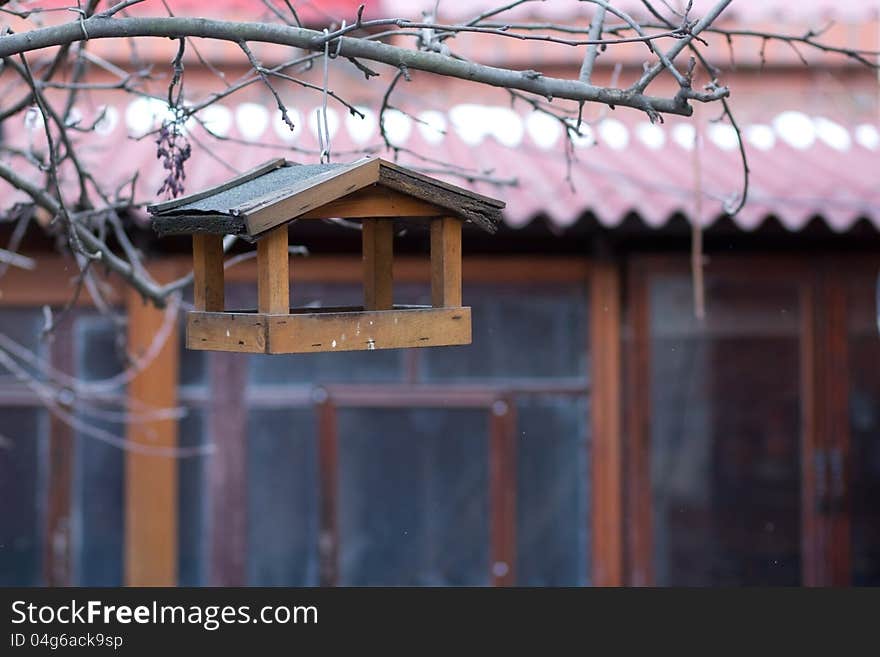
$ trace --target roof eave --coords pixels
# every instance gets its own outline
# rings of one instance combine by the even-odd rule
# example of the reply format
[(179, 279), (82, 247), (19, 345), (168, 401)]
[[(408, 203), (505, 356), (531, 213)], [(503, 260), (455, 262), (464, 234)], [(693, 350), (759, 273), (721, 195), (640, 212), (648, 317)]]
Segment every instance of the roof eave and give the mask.
[(186, 212), (184, 206), (255, 179), (289, 163), (282, 159), (272, 160), (220, 185), (183, 198), (150, 206), (148, 210), (154, 215), (153, 228), (160, 236), (187, 234), (231, 234), (256, 240), (268, 231), (287, 224), (308, 213), (373, 184), (378, 184), (398, 192), (431, 204), (466, 222), (473, 223), (489, 233), (495, 233), (502, 219), (503, 202), (427, 176), (379, 158), (368, 156), (286, 190), (277, 189), (222, 212)]

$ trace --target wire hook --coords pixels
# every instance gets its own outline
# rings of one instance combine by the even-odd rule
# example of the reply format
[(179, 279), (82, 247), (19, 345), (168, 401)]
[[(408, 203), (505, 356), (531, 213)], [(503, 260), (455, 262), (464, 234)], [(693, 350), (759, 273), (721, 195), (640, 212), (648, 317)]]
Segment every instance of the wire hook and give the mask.
[(329, 30), (324, 28), (323, 86), (322, 91), (322, 106), (318, 111), (318, 123), (317, 128), (320, 150), (320, 164), (330, 163), (330, 135), (327, 114), (329, 75), (329, 61), (330, 57), (329, 48)]

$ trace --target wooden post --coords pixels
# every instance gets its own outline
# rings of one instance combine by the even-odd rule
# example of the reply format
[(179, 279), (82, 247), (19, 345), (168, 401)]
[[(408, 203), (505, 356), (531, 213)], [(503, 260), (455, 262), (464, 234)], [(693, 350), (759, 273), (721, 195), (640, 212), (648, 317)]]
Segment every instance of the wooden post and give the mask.
[[(164, 455), (146, 454), (130, 449), (126, 452), (125, 553), (125, 583), (130, 586), (174, 586), (177, 580), (177, 516), (178, 502), (177, 459)], [(178, 332), (176, 324), (156, 357), (132, 379), (128, 386), (129, 405), (134, 412), (146, 408), (164, 409), (177, 407), (178, 373)], [(129, 351), (139, 358), (150, 348), (164, 321), (164, 312), (145, 301), (132, 288), (127, 296)], [(158, 448), (175, 448), (177, 444), (177, 420), (169, 418), (128, 423), (126, 433), (128, 442)]]
[(621, 421), (621, 291), (619, 269), (614, 261), (600, 260), (591, 268), (590, 289), (590, 350), (592, 367), (591, 408), (591, 453), (592, 583), (596, 586), (622, 586), (624, 582), (623, 559), (623, 460)]
[(287, 224), (273, 229), (260, 239), (257, 244), (258, 248), (257, 259), (258, 265), (258, 309), (260, 313), (269, 314), (288, 314), (290, 309), (288, 231)]
[(444, 217), (431, 221), (431, 271), (432, 305), (436, 307), (460, 307), (462, 303), (461, 280), (461, 261), (462, 257), (461, 242), (461, 221), (453, 217)]
[(319, 553), (320, 565), (319, 580), (320, 586), (337, 586), (339, 581), (339, 522), (338, 511), (339, 507), (338, 494), (339, 458), (338, 431), (335, 405), (325, 389), (317, 389), (315, 398), (318, 424), (318, 446), (320, 493), (320, 520)]
[(393, 220), (381, 218), (375, 219), (364, 219), (362, 223), (362, 245), (364, 296), (364, 309), (369, 310), (391, 310), (393, 302)]
[(207, 234), (194, 234), (192, 238), (193, 250), (193, 269), (194, 305), (196, 310), (215, 312), (222, 312), (224, 308), (223, 238), (219, 235)]

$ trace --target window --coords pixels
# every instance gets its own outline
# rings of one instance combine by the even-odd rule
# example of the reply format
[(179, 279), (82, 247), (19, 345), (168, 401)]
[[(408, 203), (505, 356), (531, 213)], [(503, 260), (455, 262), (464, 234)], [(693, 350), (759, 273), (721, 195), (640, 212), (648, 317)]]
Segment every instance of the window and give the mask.
[(800, 504), (799, 303), (797, 284), (769, 281), (746, 282), (730, 277), (710, 277), (707, 283), (707, 318), (702, 326), (693, 317), (691, 280), (686, 276), (658, 276), (651, 281), (652, 427), (651, 473), (654, 502), (656, 582), (660, 585), (736, 585), (741, 584), (794, 585), (800, 581)]
[[(124, 484), (125, 452), (117, 446), (107, 443), (86, 430), (75, 430), (74, 469), (72, 500), (72, 517), (74, 553), (74, 583), (85, 586), (121, 586), (124, 582), (123, 570), (124, 510), (125, 499)], [(108, 318), (93, 313), (76, 317), (73, 328), (75, 371), (81, 380), (91, 382), (109, 379), (125, 369), (120, 354), (118, 327)], [(106, 401), (77, 404), (74, 409), (79, 420), (90, 428), (119, 437), (125, 436), (124, 424), (117, 419), (103, 419), (107, 413), (120, 413), (125, 407), (124, 386), (117, 386), (105, 392)]]
[[(219, 378), (211, 373), (218, 354), (184, 355), (182, 401), (204, 419), (181, 424), (181, 442), (216, 441), (204, 411), (219, 394), (242, 400), (241, 436), (223, 440), (246, 441), (246, 551), (242, 581), (254, 585), (316, 585), (327, 580), (327, 555), (334, 555), (333, 582), (352, 585), (486, 585), (508, 567), (522, 585), (589, 583), (589, 525), (586, 289), (583, 283), (520, 286), (482, 283), (465, 287), (465, 302), (474, 308), (474, 341), (471, 347), (274, 356), (233, 354), (219, 356), (239, 374)], [(515, 502), (512, 541), (505, 548), (516, 562), (501, 566), (493, 562), (492, 516), (490, 470), (495, 421), (492, 406), (500, 399), (511, 405), (510, 443), (514, 468), (503, 495)], [(194, 556), (208, 551), (191, 527), (203, 527), (208, 508), (190, 501), (199, 486), (205, 492), (207, 459), (181, 466), (181, 517), (191, 529), (181, 531), (181, 581), (205, 584), (212, 579)], [(292, 287), (294, 304), (355, 305), (362, 299), (360, 285), (305, 283)], [(257, 297), (253, 284), (227, 284), (227, 308), (249, 308)], [(429, 289), (423, 284), (397, 284), (394, 294), (410, 303), (429, 303)], [(334, 476), (332, 529), (322, 517), (322, 484)], [(322, 460), (321, 445), (331, 434), (339, 451), (330, 471)], [(222, 386), (236, 386), (240, 380), (245, 390), (220, 392)]]
[(478, 409), (407, 408), (403, 409), (346, 408), (339, 411), (339, 497), (340, 585), (487, 585), (489, 570), (488, 445), (488, 412)]
[(850, 378), (849, 399), (851, 485), (850, 492), (850, 507), (852, 527), (852, 581), (853, 585), (880, 586), (880, 524), (877, 520), (877, 503), (880, 497), (880, 407), (880, 310), (877, 306), (876, 288), (878, 283), (875, 275), (853, 278), (849, 285), (847, 301), (849, 310), (848, 345)]
[(43, 501), (40, 496), (41, 470), (41, 453), (45, 443), (47, 431), (46, 413), (38, 408), (6, 407), (0, 409), (0, 424), (3, 443), (0, 458), (0, 517), (4, 518), (0, 528), (0, 584), (7, 586), (31, 586), (40, 584), (42, 573), (42, 519)]
[[(48, 415), (40, 404), (39, 399), (17, 380), (13, 373), (0, 363), (0, 467), (0, 538), (0, 584), (7, 586), (23, 586), (38, 585), (42, 578), (42, 547), (45, 500), (42, 494), (45, 478), (44, 459), (48, 438)], [(40, 355), (46, 353), (46, 346), (39, 338), (43, 318), (38, 310), (22, 309), (4, 309), (0, 314), (0, 333), (17, 344)]]
[(315, 585), (319, 584), (318, 541), (319, 524), (316, 492), (318, 488), (317, 432), (314, 414), (311, 409), (295, 408), (261, 408), (248, 411), (247, 430), (247, 472), (248, 476), (247, 525), (248, 552), (246, 581), (250, 585)]
[[(100, 435), (124, 436), (119, 414), (124, 405), (124, 388), (105, 389), (99, 399), (79, 400), (67, 410), (86, 430), (74, 428), (70, 423), (51, 415), (37, 394), (5, 368), (0, 365), (0, 434), (4, 440), (0, 455), (0, 535), (0, 583), (7, 585), (41, 585), (50, 582), (86, 585), (118, 585), (122, 583), (123, 499), (123, 451), (101, 440)], [(62, 372), (88, 382), (100, 381), (118, 373), (122, 367), (116, 346), (117, 330), (111, 320), (86, 310), (74, 310), (60, 321), (50, 341), (42, 340), (43, 317), (40, 309), (0, 309), (0, 333)], [(45, 374), (30, 365), (16, 353), (13, 360), (38, 381), (45, 381)]]

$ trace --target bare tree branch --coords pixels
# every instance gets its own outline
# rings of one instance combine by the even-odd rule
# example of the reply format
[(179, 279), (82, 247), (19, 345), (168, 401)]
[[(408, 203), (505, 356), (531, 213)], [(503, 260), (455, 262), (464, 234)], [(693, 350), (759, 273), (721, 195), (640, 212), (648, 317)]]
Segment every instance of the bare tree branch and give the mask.
[[(521, 90), (548, 98), (559, 98), (652, 110), (656, 112), (689, 116), (692, 112), (688, 94), (678, 94), (671, 98), (646, 96), (643, 91), (665, 66), (662, 62), (653, 68), (632, 89), (626, 90), (599, 87), (578, 81), (549, 77), (535, 71), (517, 71), (458, 60), (435, 52), (418, 51), (360, 38), (340, 37), (332, 45), (342, 57), (380, 62), (399, 68), (424, 71), (499, 87)], [(111, 19), (96, 16), (83, 21), (42, 28), (0, 38), (0, 57), (77, 42), (84, 38), (84, 27), (90, 39), (157, 36), (172, 38), (200, 37), (235, 42), (261, 42), (292, 46), (311, 51), (323, 50), (325, 40), (322, 32), (284, 25), (227, 21), (193, 18), (140, 17)], [(690, 35), (676, 43), (664, 57), (671, 61), (694, 37)], [(710, 95), (698, 99), (704, 101), (726, 97), (730, 91), (721, 87)], [(692, 35), (698, 34), (701, 26), (711, 22), (704, 18), (692, 31)], [(731, 0), (723, 0), (716, 9), (715, 17)]]
[[(587, 49), (579, 75), (579, 80), (587, 84), (591, 83), (592, 74), (595, 63), (599, 53), (599, 43), (593, 43)], [(605, 7), (600, 6), (594, 15), (589, 30), (589, 40), (596, 42), (600, 40), (604, 25), (606, 11)]]

